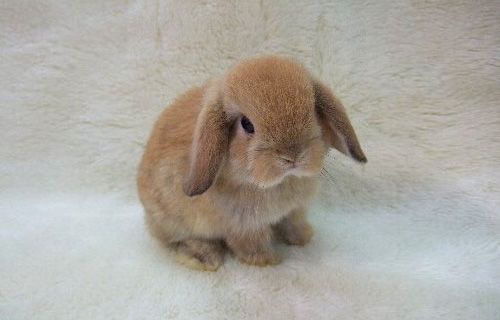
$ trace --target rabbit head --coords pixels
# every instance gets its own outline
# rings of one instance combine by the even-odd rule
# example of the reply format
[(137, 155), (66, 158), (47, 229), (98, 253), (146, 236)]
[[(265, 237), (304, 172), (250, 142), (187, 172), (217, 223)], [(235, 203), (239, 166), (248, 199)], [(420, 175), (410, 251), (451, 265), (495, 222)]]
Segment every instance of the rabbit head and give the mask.
[(290, 176), (300, 177), (317, 175), (322, 168), (324, 159), (330, 146), (360, 162), (366, 162), (366, 158), (362, 150), (342, 104), (325, 85), (311, 77), (305, 68), (291, 59), (276, 57), (264, 57), (245, 61), (235, 66), (224, 76), (213, 81), (208, 85), (197, 121), (192, 144), (189, 169), (186, 175), (183, 186), (185, 194), (192, 196), (205, 192), (212, 184), (223, 167), (224, 177), (243, 184), (252, 184), (259, 188), (268, 188), (280, 184)]

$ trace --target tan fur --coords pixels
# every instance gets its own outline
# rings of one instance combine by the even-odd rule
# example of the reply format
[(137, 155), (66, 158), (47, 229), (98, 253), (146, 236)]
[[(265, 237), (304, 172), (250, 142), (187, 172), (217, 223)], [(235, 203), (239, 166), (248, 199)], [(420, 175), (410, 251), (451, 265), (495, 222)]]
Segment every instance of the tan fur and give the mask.
[[(223, 263), (224, 242), (238, 259), (249, 264), (260, 265), (276, 264), (281, 260), (273, 250), (272, 241), (275, 234), (288, 244), (305, 245), (312, 238), (312, 229), (305, 217), (305, 209), (315, 193), (317, 178), (329, 147), (334, 147), (360, 161), (366, 161), (343, 106), (324, 85), (314, 80), (302, 66), (292, 60), (278, 57), (264, 57), (243, 62), (231, 69), (225, 76), (211, 81), (202, 87), (190, 90), (164, 111), (156, 123), (147, 145), (138, 173), (138, 191), (145, 209), (147, 224), (152, 234), (177, 252), (179, 262), (196, 269), (215, 270)], [(250, 119), (255, 129), (255, 134), (247, 134), (239, 123), (243, 114)]]
[(298, 208), (294, 210), (286, 217), (276, 225), (274, 227), (275, 232), (278, 237), (287, 244), (292, 245), (296, 245), (303, 246), (309, 242), (313, 235), (313, 231), (311, 226), (307, 221), (305, 216), (306, 212), (304, 208)]
[(367, 159), (360, 146), (353, 128), (348, 118), (343, 105), (324, 84), (314, 81), (314, 88), (316, 99), (316, 107), (324, 129), (333, 147), (360, 162), (367, 162)]

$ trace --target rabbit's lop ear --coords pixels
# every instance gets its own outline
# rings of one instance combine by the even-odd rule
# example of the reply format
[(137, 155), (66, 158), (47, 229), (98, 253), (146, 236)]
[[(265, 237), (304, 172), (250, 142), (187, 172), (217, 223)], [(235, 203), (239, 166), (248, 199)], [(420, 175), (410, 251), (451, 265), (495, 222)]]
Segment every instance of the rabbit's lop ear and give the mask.
[(315, 94), (315, 108), (324, 131), (325, 138), (330, 144), (334, 148), (360, 162), (367, 163), (367, 159), (362, 150), (356, 135), (345, 110), (341, 102), (334, 95), (328, 87), (318, 81), (314, 81), (313, 83)]
[(212, 184), (218, 172), (220, 165), (224, 158), (228, 146), (229, 134), (229, 128), (223, 106), (222, 100), (219, 93), (218, 88), (209, 88), (204, 100), (203, 107), (198, 116), (192, 144), (192, 148), (190, 156), (190, 163), (187, 175), (184, 180), (183, 189), (186, 195), (193, 196), (204, 193)]

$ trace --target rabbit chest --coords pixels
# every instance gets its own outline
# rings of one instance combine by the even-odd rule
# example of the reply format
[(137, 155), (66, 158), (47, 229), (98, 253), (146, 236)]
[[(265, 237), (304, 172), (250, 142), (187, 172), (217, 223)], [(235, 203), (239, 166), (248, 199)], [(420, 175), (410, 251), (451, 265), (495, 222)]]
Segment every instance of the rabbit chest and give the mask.
[(227, 226), (234, 229), (256, 229), (277, 223), (294, 209), (307, 206), (314, 195), (318, 183), (316, 178), (308, 177), (299, 178), (297, 177), (288, 177), (284, 182), (276, 186), (264, 189), (257, 188), (252, 186), (219, 186), (217, 192), (217, 197), (214, 197), (214, 202), (216, 209), (219, 213)]

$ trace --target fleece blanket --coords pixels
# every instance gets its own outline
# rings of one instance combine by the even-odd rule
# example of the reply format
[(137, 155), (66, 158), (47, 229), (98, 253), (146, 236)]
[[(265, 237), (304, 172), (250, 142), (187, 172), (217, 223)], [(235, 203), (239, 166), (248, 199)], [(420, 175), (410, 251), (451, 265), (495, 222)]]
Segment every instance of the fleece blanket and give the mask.
[[(500, 318), (500, 7), (499, 1), (273, 1), (43, 0), (1, 0), (0, 4), (0, 319), (472, 319), (491, 320)], [(217, 273), (196, 272), (177, 265), (170, 254), (150, 238), (144, 228), (143, 213), (135, 192), (136, 169), (148, 135), (158, 114), (184, 90), (222, 72), (240, 59), (265, 54), (280, 54), (297, 58), (335, 91), (345, 104), (369, 162), (361, 167), (333, 150), (329, 155), (320, 193), (309, 214), (316, 233), (311, 243), (304, 248), (278, 247), (285, 261), (276, 267), (259, 268), (242, 265), (230, 257)]]

